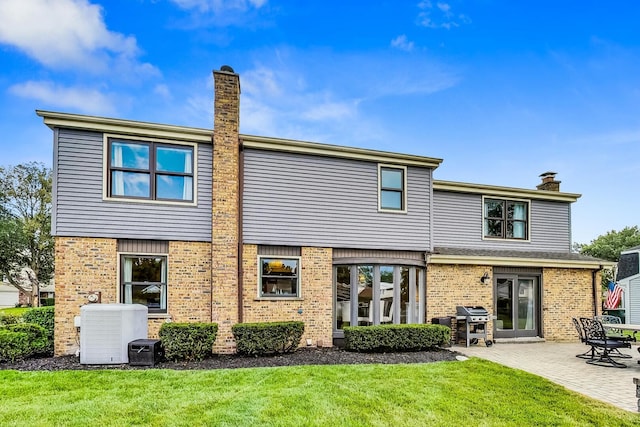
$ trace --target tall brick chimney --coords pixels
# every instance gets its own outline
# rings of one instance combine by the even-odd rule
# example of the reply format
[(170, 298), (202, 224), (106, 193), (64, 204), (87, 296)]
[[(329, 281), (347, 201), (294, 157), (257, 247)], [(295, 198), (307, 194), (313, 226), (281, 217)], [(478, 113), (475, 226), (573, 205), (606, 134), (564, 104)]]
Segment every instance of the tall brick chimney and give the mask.
[(555, 181), (556, 172), (546, 172), (539, 175), (542, 179), (542, 183), (536, 186), (538, 190), (553, 191), (560, 192), (560, 185), (561, 181)]
[(240, 88), (239, 77), (230, 66), (222, 66), (220, 70), (213, 70), (214, 84), (214, 111), (212, 185), (212, 240), (211, 251), (212, 321), (218, 323), (219, 328), (214, 351), (220, 353), (230, 353), (236, 351), (231, 328), (238, 321), (239, 245), (239, 185), (239, 116)]

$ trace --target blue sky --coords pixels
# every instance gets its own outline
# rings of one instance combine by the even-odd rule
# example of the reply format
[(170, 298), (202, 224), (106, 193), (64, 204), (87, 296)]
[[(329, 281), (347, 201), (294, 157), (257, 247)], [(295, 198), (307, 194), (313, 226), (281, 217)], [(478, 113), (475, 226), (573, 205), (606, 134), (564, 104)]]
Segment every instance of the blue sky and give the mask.
[(530, 2), (500, 1), (415, 1), (169, 0), (0, 0), (0, 165), (7, 166), (35, 160), (52, 165), (52, 134), (33, 110), (41, 109), (208, 128), (212, 127), (213, 91), (211, 70), (230, 64), (241, 78), (241, 133), (353, 146), (443, 158), (444, 162), (435, 172), (436, 179), (527, 188), (535, 188), (543, 171), (557, 171), (562, 191), (584, 195), (573, 206), (573, 241), (586, 243), (610, 230), (640, 224), (640, 41), (640, 3), (633, 1)]

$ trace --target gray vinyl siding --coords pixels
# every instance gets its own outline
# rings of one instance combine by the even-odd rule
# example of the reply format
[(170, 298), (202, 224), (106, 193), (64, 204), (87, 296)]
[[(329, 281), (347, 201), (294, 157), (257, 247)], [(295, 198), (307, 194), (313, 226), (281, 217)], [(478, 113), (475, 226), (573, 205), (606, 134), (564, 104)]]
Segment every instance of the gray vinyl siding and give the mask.
[(168, 253), (169, 249), (168, 241), (140, 240), (131, 240), (128, 239), (124, 240), (118, 240), (117, 245), (117, 251), (122, 252), (142, 254), (164, 254)]
[(531, 251), (562, 252), (570, 251), (570, 203), (536, 200), (530, 200), (529, 241), (516, 241), (508, 240), (502, 241), (495, 239), (483, 240), (483, 221), (482, 196), (478, 194), (470, 194), (440, 191), (434, 191), (433, 199), (434, 203), (434, 215), (433, 230), (434, 246), (476, 249), (514, 250)]
[(628, 298), (629, 298), (628, 303), (629, 310), (626, 321), (627, 323), (636, 324), (640, 324), (640, 277), (636, 277), (629, 280), (628, 289), (629, 293)]
[(248, 149), (244, 153), (243, 234), (244, 243), (345, 248), (415, 250), (427, 250), (430, 240), (430, 202), (431, 168), (407, 167), (407, 213), (394, 213), (378, 212), (378, 164), (374, 162)]
[(425, 253), (423, 252), (384, 250), (385, 251), (354, 249), (335, 249), (333, 252), (333, 259), (336, 260), (355, 258), (384, 259), (391, 259), (402, 260), (404, 259), (416, 261), (424, 261), (425, 257)]
[(103, 134), (99, 132), (59, 129), (57, 133), (57, 154), (55, 158), (55, 192), (54, 196), (55, 220), (52, 233), (57, 236), (94, 237), (133, 239), (197, 241), (211, 241), (211, 173), (212, 151), (210, 145), (200, 144), (198, 148), (197, 170), (198, 200), (197, 206), (180, 206), (173, 204), (155, 204), (126, 201), (103, 200)]
[(301, 256), (301, 247), (283, 246), (276, 246), (258, 245), (258, 255), (281, 256)]

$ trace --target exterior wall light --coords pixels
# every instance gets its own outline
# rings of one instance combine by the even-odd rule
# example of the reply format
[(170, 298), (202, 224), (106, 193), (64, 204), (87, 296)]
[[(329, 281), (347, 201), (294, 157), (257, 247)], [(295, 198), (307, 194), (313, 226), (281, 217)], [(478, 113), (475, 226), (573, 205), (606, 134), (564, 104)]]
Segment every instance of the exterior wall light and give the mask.
[(487, 284), (490, 282), (490, 278), (488, 272), (485, 272), (481, 278), (480, 279), (481, 283), (486, 285)]

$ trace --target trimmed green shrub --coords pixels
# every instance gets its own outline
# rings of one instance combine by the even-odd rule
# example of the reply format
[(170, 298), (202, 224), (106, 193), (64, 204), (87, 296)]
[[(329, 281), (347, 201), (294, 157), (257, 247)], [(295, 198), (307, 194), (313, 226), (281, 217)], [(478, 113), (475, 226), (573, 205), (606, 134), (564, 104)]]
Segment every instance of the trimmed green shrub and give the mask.
[(47, 307), (54, 306), (55, 302), (55, 298), (42, 298), (41, 301), (41, 306), (43, 307)]
[(39, 325), (30, 323), (20, 323), (18, 324), (10, 325), (5, 328), (9, 331), (23, 333), (27, 334), (29, 340), (30, 352), (28, 356), (48, 353), (49, 341), (46, 329)]
[(233, 326), (232, 330), (236, 343), (238, 353), (248, 355), (263, 355), (281, 353), (289, 353), (293, 352), (298, 348), (304, 329), (304, 323), (300, 321), (291, 321), (288, 322), (239, 323)]
[(189, 361), (194, 360), (202, 360), (212, 354), (212, 349), (217, 335), (218, 327), (217, 323), (165, 323), (160, 327), (159, 336), (162, 342), (166, 358), (173, 361), (185, 360)]
[(29, 340), (29, 334), (22, 332), (14, 332), (0, 327), (0, 362), (14, 362), (29, 356), (31, 353), (31, 348)]
[(14, 314), (0, 313), (0, 326), (4, 326), (18, 323), (22, 321), (22, 315)]
[(43, 353), (53, 354), (54, 338), (54, 327), (55, 323), (54, 314), (54, 309), (53, 305), (48, 307), (33, 308), (25, 312), (23, 316), (24, 322), (38, 325), (42, 327), (46, 330), (46, 334), (48, 341), (48, 346)]
[(345, 347), (348, 351), (365, 352), (402, 352), (427, 350), (446, 345), (450, 339), (450, 328), (444, 325), (422, 324), (404, 324), (399, 325), (359, 326), (344, 327)]

